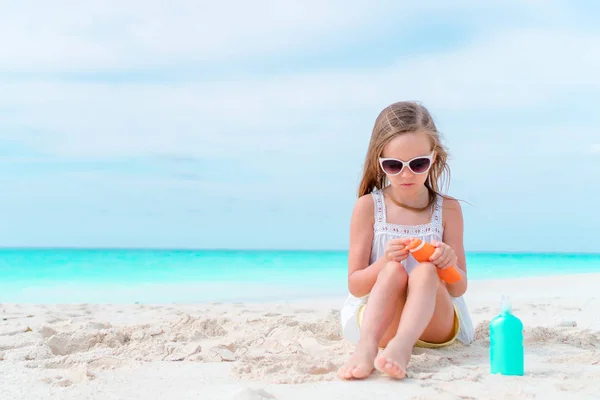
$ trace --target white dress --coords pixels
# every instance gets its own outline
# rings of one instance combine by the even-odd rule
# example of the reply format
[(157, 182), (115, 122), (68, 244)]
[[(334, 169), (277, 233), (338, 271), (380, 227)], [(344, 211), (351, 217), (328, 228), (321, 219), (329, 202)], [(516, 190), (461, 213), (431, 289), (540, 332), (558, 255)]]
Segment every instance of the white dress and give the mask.
[[(396, 238), (417, 237), (424, 241), (430, 242), (434, 240), (441, 241), (443, 236), (442, 211), (443, 197), (438, 196), (435, 202), (431, 220), (428, 224), (408, 226), (386, 223), (386, 209), (382, 190), (377, 190), (372, 193), (374, 204), (374, 234), (370, 259), (370, 264), (374, 263), (384, 254), (387, 241)], [(367, 302), (368, 295), (358, 298), (349, 293), (341, 310), (341, 321), (344, 338), (350, 342), (357, 343), (359, 338), (360, 330), (357, 315), (359, 308)], [(457, 339), (464, 344), (470, 344), (474, 339), (474, 330), (470, 314), (464, 298), (460, 296), (452, 299), (459, 314), (460, 325)], [(402, 263), (408, 275), (419, 263), (410, 255)]]

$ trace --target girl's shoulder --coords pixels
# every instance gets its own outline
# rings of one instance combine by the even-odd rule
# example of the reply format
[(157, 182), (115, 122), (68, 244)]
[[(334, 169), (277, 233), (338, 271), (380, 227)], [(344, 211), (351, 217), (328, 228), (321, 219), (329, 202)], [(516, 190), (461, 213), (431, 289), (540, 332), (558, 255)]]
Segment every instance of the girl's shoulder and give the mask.
[(371, 218), (374, 214), (375, 208), (375, 204), (372, 193), (371, 193), (360, 196), (356, 201), (354, 207), (354, 214), (357, 215)]
[(443, 195), (442, 198), (442, 216), (443, 224), (445, 227), (447, 222), (453, 223), (460, 222), (463, 220), (462, 214), (462, 208), (459, 200), (451, 196)]
[(449, 210), (460, 210), (461, 208), (460, 201), (455, 198), (451, 196), (447, 195), (442, 195), (444, 196), (437, 195), (441, 197), (442, 197), (443, 201), (442, 202), (442, 206), (444, 209), (444, 211)]
[(385, 191), (385, 189), (375, 189), (369, 193), (363, 195), (358, 198), (356, 202), (357, 206), (365, 208), (370, 208), (373, 212), (375, 205), (376, 200), (377, 202), (377, 198), (382, 198)]

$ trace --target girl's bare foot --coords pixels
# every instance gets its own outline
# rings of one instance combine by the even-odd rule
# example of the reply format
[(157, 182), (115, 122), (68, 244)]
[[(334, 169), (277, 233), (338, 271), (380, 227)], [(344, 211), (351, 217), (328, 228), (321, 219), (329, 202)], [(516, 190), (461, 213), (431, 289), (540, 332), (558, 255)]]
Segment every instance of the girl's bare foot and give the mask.
[(373, 343), (369, 343), (365, 341), (359, 341), (355, 351), (350, 358), (350, 359), (338, 372), (338, 376), (343, 379), (363, 379), (368, 377), (374, 369), (374, 361), (378, 351), (378, 346), (377, 342)]
[(406, 377), (406, 369), (411, 356), (412, 347), (405, 344), (401, 339), (395, 336), (388, 344), (383, 352), (378, 356), (376, 358), (374, 362), (374, 367), (379, 371), (393, 378), (402, 379)]

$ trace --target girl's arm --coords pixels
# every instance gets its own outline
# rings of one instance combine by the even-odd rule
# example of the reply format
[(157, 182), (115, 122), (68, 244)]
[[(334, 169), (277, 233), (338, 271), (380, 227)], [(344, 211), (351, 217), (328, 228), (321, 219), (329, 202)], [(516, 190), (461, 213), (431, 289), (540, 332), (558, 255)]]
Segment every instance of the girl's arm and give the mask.
[(466, 292), (468, 284), (467, 274), (466, 259), (463, 241), (464, 225), (463, 216), (460, 204), (456, 199), (444, 199), (443, 208), (443, 220), (444, 227), (443, 242), (453, 249), (457, 257), (457, 268), (463, 279), (453, 284), (447, 284), (447, 288), (450, 295), (454, 297), (458, 297), (462, 295)]
[(356, 203), (352, 215), (350, 225), (350, 238), (348, 260), (348, 287), (351, 294), (356, 297), (361, 297), (370, 293), (376, 281), (378, 275), (386, 263), (384, 256), (380, 258), (374, 263), (369, 266), (373, 237), (374, 211), (373, 197), (369, 194), (360, 197)]

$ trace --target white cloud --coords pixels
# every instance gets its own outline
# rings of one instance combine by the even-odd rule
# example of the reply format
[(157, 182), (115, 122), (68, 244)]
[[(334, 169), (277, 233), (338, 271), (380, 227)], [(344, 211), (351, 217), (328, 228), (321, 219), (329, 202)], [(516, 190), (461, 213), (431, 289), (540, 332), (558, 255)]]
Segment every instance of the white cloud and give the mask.
[(334, 47), (341, 42), (351, 43), (379, 35), (393, 26), (400, 35), (412, 27), (437, 18), (455, 19), (463, 25), (488, 27), (497, 25), (504, 14), (519, 15), (531, 22), (545, 21), (564, 22), (573, 11), (562, 2), (488, 1), (484, 4), (471, 0), (403, 4), (388, 0), (381, 0), (376, 3), (366, 1), (316, 0), (297, 0), (279, 1), (259, 0), (250, 2), (229, 0), (211, 1), (175, 0), (171, 2), (156, 0), (57, 1), (49, 2), (23, 0), (16, 2), (4, 2), (0, 16), (0, 37), (7, 38), (0, 47), (0, 71), (55, 71), (129, 69), (234, 60), (247, 57), (259, 58), (265, 55), (316, 51)]
[(334, 36), (338, 37), (348, 30), (375, 23), (394, 2), (387, 0), (375, 7), (364, 1), (350, 2), (336, 0), (324, 2), (316, 0), (292, 1), (282, 2), (263, 0), (249, 2), (241, 1), (201, 1), (181, 0), (168, 3), (156, 0), (146, 1), (135, 0), (126, 2), (114, 1), (53, 2), (21, 1), (3, 5), (0, 17), (0, 36), (11, 39), (4, 42), (0, 49), (0, 68), (27, 70), (49, 69), (66, 71), (81, 68), (95, 70), (118, 68), (131, 68), (153, 65), (162, 66), (188, 62), (229, 60), (251, 55), (257, 57), (267, 53), (293, 51), (308, 45), (316, 46)]
[[(513, 30), (479, 38), (462, 49), (400, 61), (391, 66), (370, 69), (322, 70), (310, 73), (280, 75), (266, 78), (208, 82), (194, 81), (171, 84), (121, 84), (66, 82), (56, 81), (0, 82), (0, 107), (10, 107), (11, 114), (0, 127), (0, 136), (15, 136), (37, 148), (60, 156), (79, 157), (107, 157), (160, 153), (202, 156), (219, 154), (233, 156), (258, 151), (309, 154), (328, 152), (329, 144), (339, 143), (343, 150), (357, 150), (369, 134), (375, 116), (384, 105), (399, 99), (420, 99), (436, 114), (450, 115), (455, 112), (505, 111), (544, 107), (568, 97), (600, 90), (600, 54), (588, 50), (600, 47), (600, 35), (584, 33), (531, 30)], [(502, 121), (507, 127), (511, 121)]]

